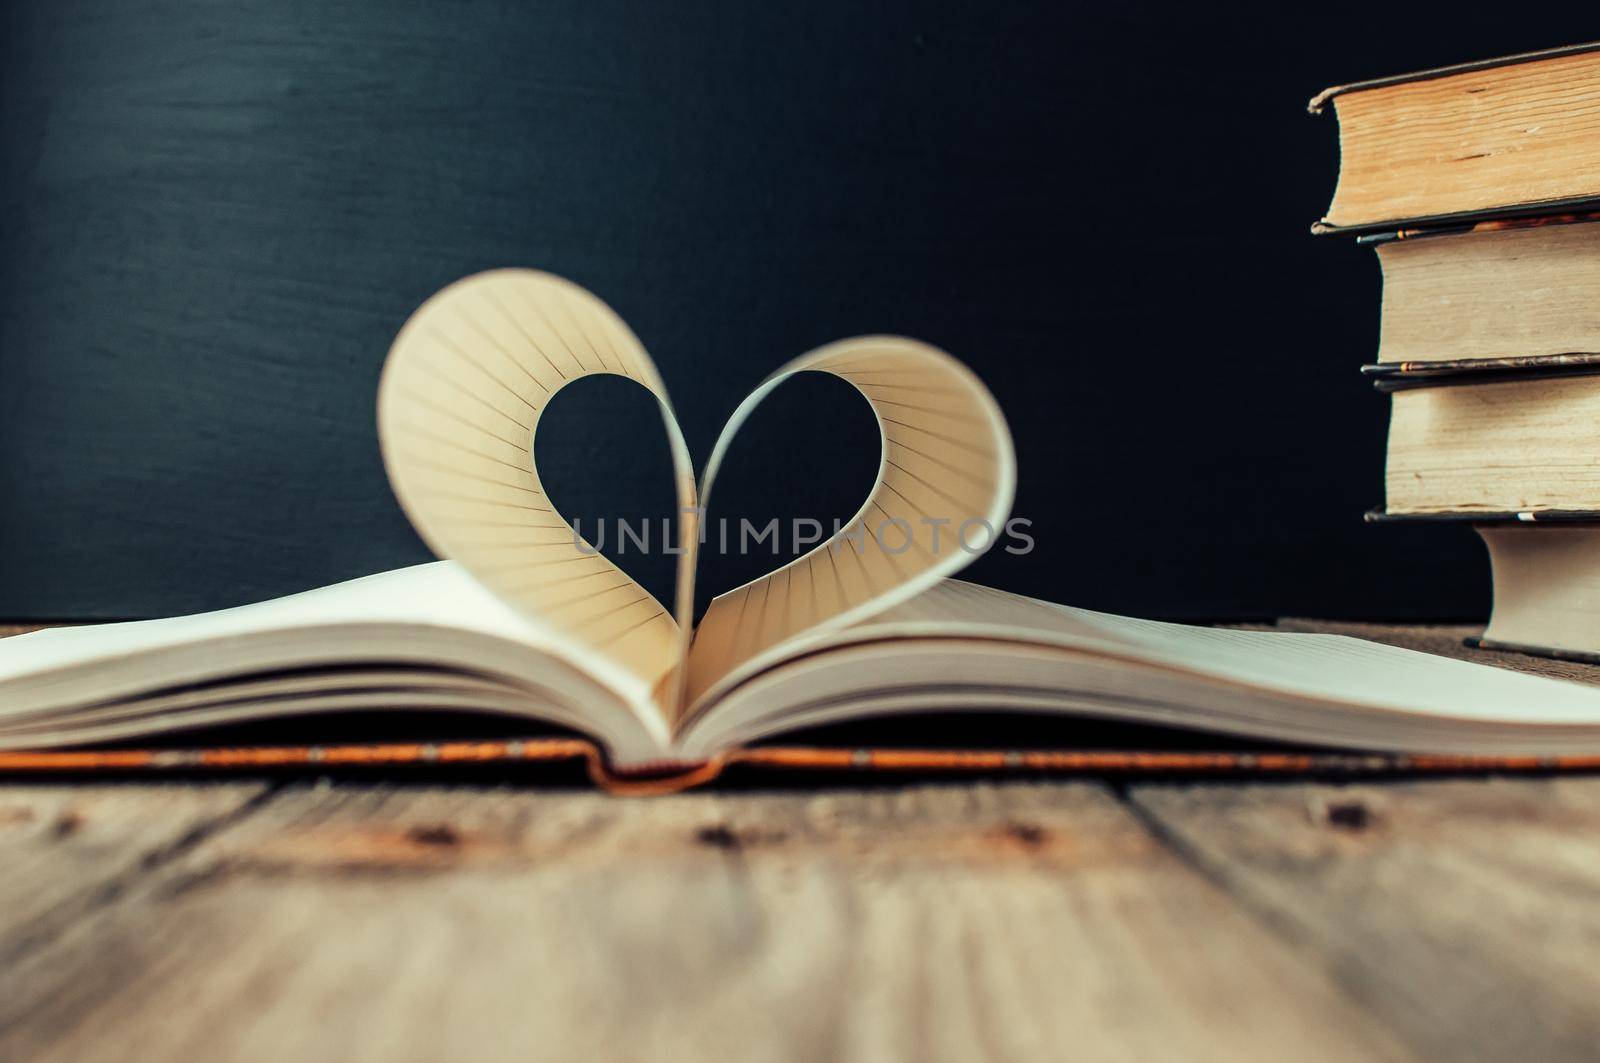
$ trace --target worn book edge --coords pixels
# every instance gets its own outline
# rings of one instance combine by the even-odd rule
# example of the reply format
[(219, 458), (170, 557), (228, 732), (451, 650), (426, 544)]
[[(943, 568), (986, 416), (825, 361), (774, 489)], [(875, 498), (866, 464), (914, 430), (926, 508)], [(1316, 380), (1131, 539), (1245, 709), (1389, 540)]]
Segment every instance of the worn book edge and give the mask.
[[(1431, 215), (1404, 216), (1345, 225), (1330, 223), (1325, 215), (1311, 226), (1311, 233), (1319, 235), (1376, 233), (1413, 226), (1442, 226), (1468, 224), (1479, 220), (1520, 217), (1600, 206), (1600, 196), (1585, 196), (1529, 201), (1490, 208)], [(1313, 96), (1306, 106), (1311, 114), (1322, 114), (1331, 100), (1343, 95), (1415, 82), (1439, 79), (1467, 73), (1600, 51), (1600, 40), (1438, 67), (1402, 74), (1369, 79), (1330, 87)]]
[(1460, 522), (1480, 524), (1502, 524), (1507, 523), (1524, 524), (1539, 523), (1562, 524), (1600, 524), (1600, 510), (1571, 510), (1549, 509), (1488, 511), (1470, 510), (1444, 510), (1393, 512), (1379, 506), (1366, 512), (1362, 518), (1369, 523), (1437, 522)]
[(1371, 246), (1436, 237), (1592, 223), (1600, 220), (1600, 212), (1548, 213), (1523, 216), (1499, 216), (1460, 224), (1394, 228), (1362, 235), (1355, 238), (1358, 245)]
[(1329, 87), (1316, 94), (1306, 105), (1310, 114), (1321, 114), (1331, 100), (1341, 95), (1400, 84), (1437, 79), (1465, 73), (1531, 62), (1600, 50), (1600, 41), (1595, 41), (1454, 64), (1401, 74), (1378, 77)]
[(1325, 217), (1312, 224), (1309, 230), (1316, 235), (1349, 234), (1383, 234), (1399, 230), (1448, 229), (1452, 227), (1459, 231), (1471, 228), (1478, 223), (1530, 219), (1552, 214), (1573, 213), (1592, 213), (1600, 204), (1600, 196), (1585, 195), (1576, 197), (1533, 201), (1512, 205), (1431, 215), (1406, 216), (1345, 225), (1328, 222)]
[(1600, 653), (1550, 647), (1533, 644), (1500, 641), (1479, 636), (1468, 636), (1462, 642), (1469, 648), (1500, 652), (1510, 652), (1562, 661), (1592, 665), (1600, 665)]
[(1499, 383), (1555, 377), (1600, 375), (1600, 352), (1585, 351), (1544, 355), (1407, 361), (1368, 364), (1360, 367), (1361, 374), (1372, 382), (1376, 390), (1384, 393), (1427, 387), (1461, 386), (1482, 383)]

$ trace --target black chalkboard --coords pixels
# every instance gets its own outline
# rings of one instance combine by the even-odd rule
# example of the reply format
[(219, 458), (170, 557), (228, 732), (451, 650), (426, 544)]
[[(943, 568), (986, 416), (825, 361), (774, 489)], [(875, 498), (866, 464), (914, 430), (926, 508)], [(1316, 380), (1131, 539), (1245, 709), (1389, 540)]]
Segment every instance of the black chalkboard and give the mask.
[[(1283, 6), (988, 4), (407, 3), (256, 0), (230, 4), (12, 1), (0, 17), (4, 160), (0, 263), (0, 617), (146, 616), (230, 605), (424, 559), (383, 478), (371, 415), (377, 375), (391, 335), (420, 300), (454, 277), (496, 265), (536, 265), (571, 277), (608, 299), (647, 342), (670, 384), (697, 461), (740, 396), (779, 363), (824, 341), (863, 331), (902, 331), (952, 350), (982, 374), (1009, 413), (1022, 461), (1017, 511), (1034, 521), (1035, 553), (984, 557), (976, 576), (1016, 591), (1124, 612), (1203, 617), (1309, 614), (1386, 617), (1470, 615), (1486, 607), (1486, 566), (1465, 527), (1363, 527), (1359, 514), (1379, 500), (1386, 406), (1355, 371), (1374, 352), (1379, 286), (1370, 252), (1306, 232), (1330, 195), (1337, 157), (1334, 123), (1304, 115), (1304, 100), (1325, 84), (1599, 36), (1593, 15), (1492, 7), (1346, 10), (1331, 33), (1327, 14)], [(834, 430), (798, 422), (751, 435), (750, 475), (722, 501), (738, 513), (786, 512), (800, 477), (810, 504), (859, 491), (859, 483), (823, 484), (785, 433)], [(598, 446), (627, 469), (632, 438), (540, 445), (574, 466)], [(627, 476), (563, 488), (573, 507), (593, 513)], [(843, 439), (860, 437), (859, 411), (841, 409)], [(651, 417), (625, 422), (657, 448)]]

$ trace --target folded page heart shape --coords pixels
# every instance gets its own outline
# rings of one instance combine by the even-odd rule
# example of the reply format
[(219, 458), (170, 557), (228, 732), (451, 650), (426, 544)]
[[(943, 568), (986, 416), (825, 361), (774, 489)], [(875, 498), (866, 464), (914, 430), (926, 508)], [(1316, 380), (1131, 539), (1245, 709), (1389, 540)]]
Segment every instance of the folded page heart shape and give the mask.
[[(697, 492), (688, 452), (659, 373), (637, 337), (604, 302), (572, 282), (534, 270), (502, 269), (464, 278), (433, 296), (405, 323), (392, 346), (380, 386), (377, 418), (384, 461), (397, 496), (418, 532), (438, 555), (456, 560), (545, 634), (552, 648), (588, 668), (634, 702), (653, 705), (670, 724), (687, 707), (686, 695), (804, 635), (853, 623), (919, 593), (965, 565), (1000, 534), (1016, 485), (1014, 455), (1008, 428), (993, 398), (967, 367), (936, 348), (898, 336), (871, 336), (840, 340), (794, 360), (764, 381), (735, 411), (708, 461), (703, 489)], [(882, 436), (877, 483), (856, 516), (810, 553), (714, 600), (691, 647), (693, 585), (704, 498), (739, 427), (762, 398), (795, 373), (828, 372), (855, 386), (873, 408)], [(540, 414), (554, 395), (577, 379), (601, 372), (633, 379), (655, 395), (667, 433), (681, 514), (676, 598), (670, 612), (618, 567), (579, 537), (546, 497), (533, 455)]]

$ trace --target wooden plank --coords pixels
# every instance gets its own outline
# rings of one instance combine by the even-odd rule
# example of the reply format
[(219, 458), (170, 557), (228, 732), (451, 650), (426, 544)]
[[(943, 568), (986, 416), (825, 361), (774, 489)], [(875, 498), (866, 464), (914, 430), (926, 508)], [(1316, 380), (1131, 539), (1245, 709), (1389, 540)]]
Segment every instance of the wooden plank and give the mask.
[(166, 866), (28, 961), (0, 974), (0, 1057), (37, 1059), (203, 1058), (208, 1060), (481, 1059), (999, 1059), (1058, 1056), (1232, 1060), (1409, 1058), (1390, 1034), (1305, 961), (1160, 844), (1105, 788), (1082, 784), (916, 786), (829, 793), (692, 794), (635, 802), (595, 794), (494, 790), (295, 787)]
[(1403, 782), (1383, 786), (1273, 785), (1137, 786), (1130, 800), (1171, 843), (1262, 918), (1319, 955), (1329, 974), (1426, 1056), (1460, 1060), (1593, 1060), (1600, 1034), (1600, 778), (1567, 777)]
[(86, 786), (69, 785), (7, 786), (0, 788), (0, 937), (0, 967), (8, 966), (53, 939), (64, 927), (114, 899), (135, 880), (244, 813), (267, 791), (263, 783), (246, 782), (214, 785)]

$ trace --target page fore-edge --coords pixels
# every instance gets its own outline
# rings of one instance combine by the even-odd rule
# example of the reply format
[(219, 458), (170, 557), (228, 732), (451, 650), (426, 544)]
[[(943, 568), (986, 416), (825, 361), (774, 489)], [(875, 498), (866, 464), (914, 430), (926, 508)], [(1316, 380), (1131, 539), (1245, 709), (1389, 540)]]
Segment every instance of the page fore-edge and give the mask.
[[(1307, 104), (1308, 113), (1315, 115), (1323, 113), (1331, 100), (1346, 94), (1413, 82), (1439, 79), (1466, 73), (1600, 51), (1600, 40), (1455, 64), (1397, 75), (1385, 76), (1329, 87), (1316, 94)], [(1311, 226), (1311, 233), (1319, 235), (1372, 233), (1406, 226), (1447, 225), (1501, 217), (1523, 216), (1600, 206), (1600, 196), (1583, 196), (1460, 212), (1389, 219), (1349, 225), (1338, 225), (1327, 222), (1326, 215)]]

